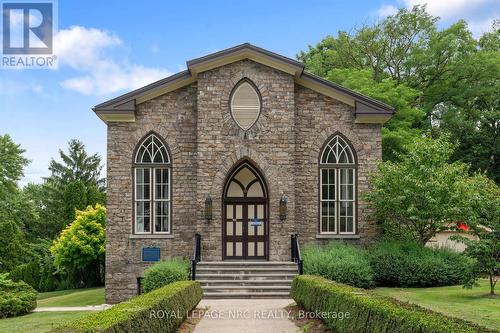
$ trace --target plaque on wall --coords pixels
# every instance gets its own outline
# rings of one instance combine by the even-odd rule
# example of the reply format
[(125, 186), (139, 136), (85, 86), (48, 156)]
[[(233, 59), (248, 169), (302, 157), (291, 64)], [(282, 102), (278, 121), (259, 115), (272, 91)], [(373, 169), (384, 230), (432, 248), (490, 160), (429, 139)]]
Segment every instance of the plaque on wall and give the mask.
[(148, 247), (142, 249), (142, 261), (149, 262), (153, 262), (160, 261), (160, 248), (156, 247)]

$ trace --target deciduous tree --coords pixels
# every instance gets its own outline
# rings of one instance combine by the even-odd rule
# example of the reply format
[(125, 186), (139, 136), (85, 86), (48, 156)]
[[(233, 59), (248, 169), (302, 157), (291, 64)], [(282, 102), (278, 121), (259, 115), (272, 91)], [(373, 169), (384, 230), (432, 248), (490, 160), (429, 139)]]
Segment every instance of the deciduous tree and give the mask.
[(62, 231), (59, 237), (50, 249), (54, 256), (54, 264), (61, 269), (78, 272), (82, 282), (87, 285), (102, 284), (104, 276), (105, 240), (105, 227), (106, 209), (102, 206), (98, 204), (94, 207), (89, 206), (83, 211), (78, 211), (76, 215), (76, 219)]
[(424, 245), (440, 230), (444, 228), (448, 223), (463, 220), (464, 216), (461, 209), (460, 185), (468, 176), (468, 169), (465, 164), (458, 162), (448, 163), (449, 159), (453, 152), (455, 147), (443, 137), (436, 139), (424, 138), (417, 140), (408, 146), (406, 154), (399, 156), (400, 162), (387, 161), (380, 164), (378, 173), (372, 176), (373, 189), (364, 196), (374, 210), (374, 215), (378, 221), (382, 223), (385, 232), (389, 237), (404, 240), (416, 241)]

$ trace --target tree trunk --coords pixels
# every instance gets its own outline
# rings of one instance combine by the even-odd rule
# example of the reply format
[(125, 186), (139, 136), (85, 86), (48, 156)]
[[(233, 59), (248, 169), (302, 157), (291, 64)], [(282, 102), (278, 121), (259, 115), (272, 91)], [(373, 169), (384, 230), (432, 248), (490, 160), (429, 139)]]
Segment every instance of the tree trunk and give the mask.
[(495, 284), (493, 278), (494, 280), (493, 274), (489, 274), (490, 286), (490, 295), (495, 295)]

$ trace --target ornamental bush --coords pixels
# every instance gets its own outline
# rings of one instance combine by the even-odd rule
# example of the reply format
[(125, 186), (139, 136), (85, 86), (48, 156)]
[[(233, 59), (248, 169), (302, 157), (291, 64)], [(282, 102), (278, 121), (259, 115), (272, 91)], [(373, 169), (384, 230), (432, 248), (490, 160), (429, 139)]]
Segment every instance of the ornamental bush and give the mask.
[(54, 242), (50, 249), (54, 257), (54, 263), (56, 267), (67, 272), (72, 272), (87, 286), (104, 285), (105, 235), (106, 207), (96, 203), (95, 207), (89, 206), (84, 211), (77, 211), (75, 220), (65, 228)]
[(401, 287), (429, 287), (453, 285), (462, 283), (471, 273), (472, 261), (463, 255), (444, 248), (436, 249), (422, 246), (415, 243), (406, 243), (394, 241), (384, 241), (372, 247), (367, 251), (367, 255), (374, 274), (374, 281), (378, 286)]
[(194, 309), (201, 299), (203, 293), (198, 281), (179, 281), (145, 294), (140, 295), (129, 300), (115, 305), (109, 309), (82, 317), (72, 322), (63, 325), (52, 330), (53, 333), (84, 333), (94, 332), (107, 333), (130, 332), (157, 332), (174, 333), (191, 310)]
[(464, 320), (448, 317), (442, 314), (425, 309), (421, 307), (387, 297), (378, 295), (369, 291), (330, 281), (320, 277), (303, 275), (294, 278), (291, 290), (291, 296), (298, 305), (302, 306), (305, 310), (316, 313), (327, 325), (333, 331), (339, 333), (366, 332), (380, 333), (385, 332), (412, 333), (446, 333), (450, 332), (463, 333), (498, 332), (495, 330), (489, 329)]
[(173, 282), (185, 280), (189, 280), (189, 265), (186, 261), (176, 258), (174, 258), (169, 260), (160, 262), (153, 265), (145, 270), (144, 274), (143, 285), (144, 292), (148, 292), (155, 289), (160, 288)]
[(28, 284), (22, 281), (15, 282), (7, 278), (8, 274), (0, 274), (0, 318), (3, 318), (21, 315), (29, 312), (36, 307), (37, 292)]
[(369, 263), (363, 250), (356, 247), (339, 242), (332, 242), (325, 247), (317, 246), (306, 246), (303, 250), (304, 270), (305, 274), (318, 275), (328, 279), (362, 288), (369, 288), (374, 287), (373, 273)]

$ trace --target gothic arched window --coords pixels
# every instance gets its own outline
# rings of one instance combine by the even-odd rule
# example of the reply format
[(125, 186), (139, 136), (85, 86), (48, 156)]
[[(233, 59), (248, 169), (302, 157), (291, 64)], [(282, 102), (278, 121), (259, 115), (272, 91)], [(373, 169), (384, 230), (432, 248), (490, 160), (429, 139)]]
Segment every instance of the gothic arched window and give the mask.
[(155, 134), (149, 134), (142, 140), (138, 146), (134, 159), (134, 230), (136, 234), (157, 233), (171, 233), (170, 221), (171, 211), (171, 170), (170, 166), (171, 162), (167, 147), (159, 137)]
[(329, 234), (356, 234), (356, 229), (355, 223), (356, 219), (356, 196), (357, 164), (355, 152), (352, 147), (342, 135), (339, 134), (332, 137), (323, 148), (320, 159), (320, 186), (319, 190), (320, 206), (320, 233)]

